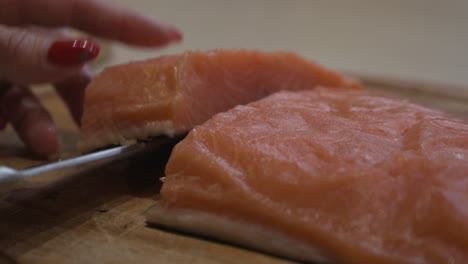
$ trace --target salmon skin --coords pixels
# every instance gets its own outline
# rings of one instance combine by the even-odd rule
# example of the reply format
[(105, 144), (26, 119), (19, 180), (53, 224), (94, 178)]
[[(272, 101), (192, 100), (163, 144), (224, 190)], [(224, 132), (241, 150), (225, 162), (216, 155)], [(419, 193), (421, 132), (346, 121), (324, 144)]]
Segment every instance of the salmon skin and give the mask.
[(361, 84), (357, 81), (325, 68), (291, 53), (281, 52), (263, 52), (243, 50), (215, 50), (206, 52), (190, 51), (179, 55), (165, 56), (149, 60), (133, 62), (108, 68), (94, 78), (86, 89), (83, 116), (81, 122), (81, 135), (78, 147), (81, 151), (87, 151), (111, 145), (122, 144), (129, 140), (142, 139), (161, 135), (172, 136), (188, 132), (194, 126), (202, 123), (215, 114), (229, 109), (239, 104), (246, 104), (280, 90), (294, 90), (311, 89), (318, 85), (354, 89), (361, 89)]
[(342, 263), (405, 264), (468, 264), (468, 123), (402, 100), (369, 95), (361, 91), (342, 91), (320, 88), (311, 91), (279, 92), (259, 101), (218, 114), (203, 124), (194, 128), (173, 150), (167, 165), (160, 200), (147, 214), (148, 222), (209, 236), (302, 261)]

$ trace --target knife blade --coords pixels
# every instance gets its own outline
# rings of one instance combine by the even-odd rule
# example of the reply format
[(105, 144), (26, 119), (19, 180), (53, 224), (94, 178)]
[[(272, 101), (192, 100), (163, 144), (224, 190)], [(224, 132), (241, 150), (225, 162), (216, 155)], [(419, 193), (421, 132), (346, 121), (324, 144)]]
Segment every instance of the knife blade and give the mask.
[(132, 144), (119, 146), (71, 158), (38, 166), (20, 170), (15, 169), (5, 166), (0, 166), (0, 195), (9, 191), (12, 186), (25, 179), (31, 177), (49, 172), (71, 167), (99, 162), (106, 163), (130, 156), (142, 152), (149, 151), (162, 144), (165, 140), (154, 140), (150, 141), (139, 142)]

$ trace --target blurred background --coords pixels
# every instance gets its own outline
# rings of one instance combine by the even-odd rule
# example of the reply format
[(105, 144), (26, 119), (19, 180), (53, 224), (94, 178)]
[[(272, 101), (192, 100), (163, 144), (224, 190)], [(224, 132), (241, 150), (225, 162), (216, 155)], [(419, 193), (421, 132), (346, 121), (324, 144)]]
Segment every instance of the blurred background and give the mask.
[(460, 0), (351, 0), (165, 0), (107, 0), (143, 13), (150, 17), (175, 25), (185, 34), (183, 43), (157, 50), (143, 50), (110, 43), (95, 67), (97, 71), (109, 65), (192, 49), (235, 48), (244, 48), (266, 50), (285, 50), (295, 52), (307, 58), (341, 71), (400, 79), (431, 81), (468, 86), (468, 1)]

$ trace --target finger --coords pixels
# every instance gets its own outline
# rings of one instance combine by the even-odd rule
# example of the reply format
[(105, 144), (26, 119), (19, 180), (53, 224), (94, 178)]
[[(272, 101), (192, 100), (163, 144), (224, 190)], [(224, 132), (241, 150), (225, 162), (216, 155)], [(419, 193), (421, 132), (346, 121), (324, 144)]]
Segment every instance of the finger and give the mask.
[(60, 82), (55, 83), (54, 85), (58, 94), (59, 94), (67, 106), (76, 124), (80, 125), (80, 121), (83, 110), (84, 97), (85, 89), (88, 84), (91, 80), (91, 74), (87, 67), (84, 67), (82, 71), (76, 75), (69, 78)]
[(2, 118), (0, 118), (0, 130), (4, 130), (6, 128), (7, 122)]
[(13, 127), (27, 147), (34, 153), (43, 157), (50, 157), (56, 155), (59, 150), (59, 144), (57, 131), (50, 115), (44, 107), (40, 103), (27, 87), (13, 86), (1, 95), (0, 100), (0, 111), (2, 115)]
[(98, 0), (3, 0), (2, 9), (0, 12), (0, 23), (8, 25), (16, 25), (33, 24), (52, 27), (70, 26), (104, 38), (118, 40), (129, 44), (145, 46), (155, 46), (164, 45), (174, 41), (180, 41), (182, 37), (181, 33), (173, 27), (155, 22), (143, 16), (127, 10), (110, 5)]
[(99, 46), (96, 41), (88, 40), (74, 40), (59, 38), (28, 28), (11, 28), (0, 25), (0, 79), (7, 80), (13, 83), (27, 84), (58, 81), (77, 74), (86, 62), (95, 58), (99, 52)]
[[(0, 98), (10, 89), (12, 85), (9, 83), (4, 81), (0, 81)], [(1, 110), (0, 112), (0, 130), (4, 130), (6, 128), (7, 124), (7, 122), (3, 116)]]

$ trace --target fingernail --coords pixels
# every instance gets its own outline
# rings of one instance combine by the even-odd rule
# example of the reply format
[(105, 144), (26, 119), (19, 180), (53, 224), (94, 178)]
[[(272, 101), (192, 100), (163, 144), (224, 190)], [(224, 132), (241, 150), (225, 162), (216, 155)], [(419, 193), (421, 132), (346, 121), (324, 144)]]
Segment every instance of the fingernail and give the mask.
[(53, 42), (48, 51), (48, 61), (55, 64), (63, 66), (70, 66), (82, 64), (95, 58), (96, 58), (99, 53), (100, 49), (98, 42), (93, 40), (81, 39), (79, 40), (60, 40)]

